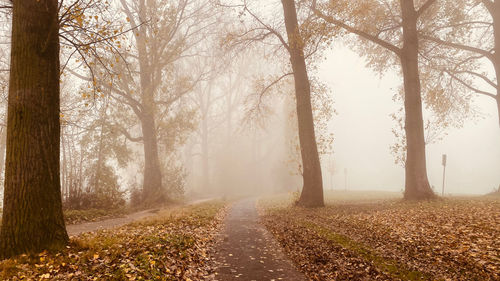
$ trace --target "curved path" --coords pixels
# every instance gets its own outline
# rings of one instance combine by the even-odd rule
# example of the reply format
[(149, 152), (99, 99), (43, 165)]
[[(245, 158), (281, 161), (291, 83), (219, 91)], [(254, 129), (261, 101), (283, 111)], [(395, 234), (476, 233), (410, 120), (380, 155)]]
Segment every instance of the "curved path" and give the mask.
[[(87, 232), (92, 232), (104, 229), (109, 229), (117, 227), (148, 217), (155, 215), (160, 209), (156, 209), (144, 210), (126, 215), (122, 217), (106, 219), (101, 221), (89, 222), (79, 224), (67, 225), (66, 228), (69, 236), (72, 236)], [(192, 201), (185, 205), (194, 205), (203, 203), (209, 201), (213, 200), (215, 198), (210, 198), (206, 199), (203, 199)]]
[(291, 261), (286, 258), (282, 251), (280, 246), (259, 222), (255, 199), (245, 199), (234, 204), (230, 209), (226, 218), (224, 228), (216, 249), (216, 259), (219, 264), (219, 268), (217, 274), (217, 280), (224, 281), (229, 280), (256, 280), (260, 281), (269, 280), (279, 280), (302, 281), (307, 279), (295, 269)]

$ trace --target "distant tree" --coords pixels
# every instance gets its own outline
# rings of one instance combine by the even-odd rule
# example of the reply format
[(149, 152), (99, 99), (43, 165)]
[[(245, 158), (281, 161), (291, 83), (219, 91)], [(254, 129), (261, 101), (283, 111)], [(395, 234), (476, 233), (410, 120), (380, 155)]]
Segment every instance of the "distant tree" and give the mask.
[(182, 0), (166, 3), (159, 1), (146, 1), (142, 0), (137, 2), (121, 0), (120, 2), (131, 27), (141, 25), (133, 35), (134, 47), (127, 55), (127, 60), (133, 64), (135, 69), (132, 73), (128, 72), (125, 66), (117, 66), (117, 73), (124, 73), (115, 83), (111, 89), (112, 95), (130, 107), (139, 119), (142, 132), (141, 136), (133, 138), (124, 128), (120, 130), (132, 141), (142, 142), (144, 147), (144, 168), (143, 199), (148, 203), (158, 203), (166, 200), (168, 195), (163, 193), (163, 185), (158, 142), (159, 116), (162, 111), (168, 113), (175, 106), (180, 106), (180, 101), (182, 97), (189, 93), (201, 77), (192, 77), (187, 73), (181, 71), (179, 60), (184, 57), (193, 56), (192, 51), (205, 30), (204, 24), (209, 24), (209, 17), (204, 16), (208, 3)]
[[(142, 145), (144, 153), (143, 193), (141, 197), (146, 205), (165, 203), (170, 198), (165, 189), (162, 168), (169, 165), (162, 164), (160, 130), (165, 134), (179, 132), (164, 130), (168, 127), (173, 128), (171, 120), (180, 118), (174, 116), (184, 107), (183, 99), (202, 78), (203, 74), (197, 76), (185, 70), (184, 59), (197, 56), (195, 47), (199, 45), (213, 23), (209, 9), (208, 1), (201, 0), (153, 1), (135, 1), (119, 0), (121, 20), (131, 33), (122, 33), (120, 28), (113, 32), (123, 35), (115, 43), (118, 52), (106, 53), (109, 48), (103, 48), (105, 54), (100, 55), (97, 63), (87, 62), (90, 67), (90, 77), (71, 71), (77, 77), (85, 80), (96, 87), (98, 92), (106, 92), (126, 112), (127, 116), (114, 121), (114, 129), (124, 135), (129, 141)], [(185, 117), (192, 113), (181, 110), (180, 114)]]
[(60, 89), (59, 80), (60, 65), (59, 60), (59, 43), (58, 0), (13, 0), (12, 5), (13, 9), (9, 92), (7, 130), (7, 143), (4, 206), (0, 239), (0, 257), (5, 258), (25, 252), (36, 252), (46, 249), (62, 248), (68, 241), (62, 210), (59, 163), (60, 135), (59, 96)]

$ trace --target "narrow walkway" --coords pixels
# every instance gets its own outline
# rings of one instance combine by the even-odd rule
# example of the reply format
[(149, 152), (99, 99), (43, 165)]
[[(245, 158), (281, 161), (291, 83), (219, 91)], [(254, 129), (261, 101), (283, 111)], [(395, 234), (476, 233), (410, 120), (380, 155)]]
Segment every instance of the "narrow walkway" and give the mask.
[(154, 215), (159, 210), (157, 209), (155, 210), (146, 210), (126, 215), (124, 217), (112, 218), (99, 221), (82, 223), (81, 224), (67, 225), (66, 230), (67, 228), (68, 235), (71, 236), (77, 235), (86, 232), (92, 232), (104, 229), (108, 229), (118, 227), (132, 222), (140, 219)]
[(300, 281), (306, 280), (305, 276), (296, 270), (290, 260), (288, 260), (282, 251), (280, 246), (259, 222), (256, 207), (256, 199), (245, 199), (234, 204), (228, 213), (221, 239), (218, 243), (217, 248), (216, 259), (220, 265), (217, 274), (217, 280), (223, 281), (238, 280), (256, 280), (260, 281), (269, 280), (277, 280)]
[[(124, 216), (125, 217), (112, 218), (94, 222), (80, 223), (82, 224), (67, 225), (66, 228), (69, 236), (72, 236), (87, 232), (92, 232), (104, 229), (109, 229), (117, 227), (148, 217), (155, 215), (160, 209), (149, 209), (151, 210), (146, 210), (129, 214)], [(213, 200), (213, 198), (209, 198), (207, 199), (201, 199), (189, 202), (185, 205), (194, 205), (203, 203), (209, 201)]]

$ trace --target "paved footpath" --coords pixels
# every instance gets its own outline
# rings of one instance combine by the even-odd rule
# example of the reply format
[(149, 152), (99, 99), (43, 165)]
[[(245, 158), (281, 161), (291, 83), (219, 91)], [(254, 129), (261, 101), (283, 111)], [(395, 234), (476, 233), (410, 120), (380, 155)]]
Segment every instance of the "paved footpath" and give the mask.
[(290, 260), (285, 256), (280, 246), (271, 235), (259, 222), (255, 199), (245, 199), (234, 204), (229, 211), (225, 221), (225, 224), (220, 241), (218, 241), (216, 259), (220, 265), (217, 274), (216, 279), (221, 281), (232, 280), (256, 280), (260, 281), (271, 280), (306, 281), (304, 275), (297, 271)]

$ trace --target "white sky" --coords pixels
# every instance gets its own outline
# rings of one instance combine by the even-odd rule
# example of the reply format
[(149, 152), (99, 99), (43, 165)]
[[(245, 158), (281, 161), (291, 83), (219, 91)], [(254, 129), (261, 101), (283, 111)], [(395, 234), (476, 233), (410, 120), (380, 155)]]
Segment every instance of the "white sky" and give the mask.
[[(395, 72), (387, 73), (382, 79), (367, 67), (363, 58), (344, 47), (337, 47), (327, 57), (320, 67), (319, 78), (329, 85), (333, 93), (337, 114), (333, 117), (331, 128), (335, 135), (334, 150), (334, 159), (336, 171), (333, 187), (337, 189), (343, 189), (345, 184), (344, 169), (348, 168), (348, 189), (372, 189), (400, 191), (404, 188), (404, 169), (395, 163), (389, 147), (394, 143), (395, 138), (391, 130), (397, 124), (390, 117), (400, 106), (391, 99), (401, 84), (401, 77)], [(427, 164), (430, 183), (435, 186), (437, 192), (441, 193), (443, 168), (441, 164), (441, 155), (445, 152), (448, 156), (445, 192), (453, 194), (483, 194), (491, 191), (500, 184), (500, 135), (495, 102), (490, 98), (477, 97), (477, 105), (486, 118), (473, 122), (467, 122), (463, 128), (450, 130), (448, 135), (442, 141), (427, 146)], [(323, 169), (325, 188), (331, 189), (331, 177), (326, 159)]]

